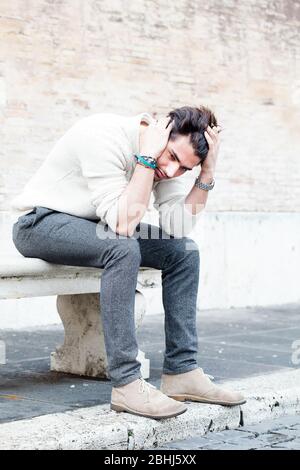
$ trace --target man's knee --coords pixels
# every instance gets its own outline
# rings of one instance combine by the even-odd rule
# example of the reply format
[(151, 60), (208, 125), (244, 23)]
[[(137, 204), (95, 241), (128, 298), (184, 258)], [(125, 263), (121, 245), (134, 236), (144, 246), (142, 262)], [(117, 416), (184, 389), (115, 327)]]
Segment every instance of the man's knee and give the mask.
[(192, 239), (188, 237), (183, 237), (183, 238), (185, 245), (185, 250), (186, 252), (199, 257), (199, 247), (197, 243)]
[(199, 271), (200, 267), (200, 253), (198, 244), (192, 239), (187, 237), (185, 237), (186, 247), (187, 256), (189, 257), (190, 267), (194, 267), (195, 271)]
[(200, 256), (199, 252), (199, 248), (196, 242), (192, 239), (188, 237), (183, 237), (181, 238), (176, 238), (172, 239), (169, 245), (170, 252), (170, 256), (178, 260), (187, 258), (192, 259), (197, 263), (199, 263)]
[(115, 261), (120, 261), (122, 260), (132, 266), (141, 264), (141, 256), (140, 247), (138, 241), (130, 238), (125, 238), (127, 239), (118, 240), (118, 242), (113, 245), (111, 252), (111, 258)]

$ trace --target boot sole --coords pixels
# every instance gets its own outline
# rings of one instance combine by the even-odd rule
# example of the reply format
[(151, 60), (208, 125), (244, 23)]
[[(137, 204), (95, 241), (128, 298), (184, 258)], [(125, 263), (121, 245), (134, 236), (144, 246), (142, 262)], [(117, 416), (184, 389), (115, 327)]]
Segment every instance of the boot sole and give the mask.
[(186, 395), (168, 395), (169, 397), (181, 402), (188, 401), (192, 401), (202, 403), (219, 405), (231, 407), (229, 406), (237, 406), (245, 404), (248, 400), (242, 400), (235, 402), (218, 401), (214, 401), (204, 398), (197, 396), (192, 395), (188, 395), (184, 394)]
[(187, 407), (181, 411), (174, 413), (170, 415), (159, 416), (155, 416), (148, 414), (144, 413), (140, 413), (134, 410), (118, 405), (111, 403), (110, 407), (112, 411), (119, 412), (125, 412), (139, 416), (155, 419), (157, 420), (171, 418), (182, 414), (187, 411)]

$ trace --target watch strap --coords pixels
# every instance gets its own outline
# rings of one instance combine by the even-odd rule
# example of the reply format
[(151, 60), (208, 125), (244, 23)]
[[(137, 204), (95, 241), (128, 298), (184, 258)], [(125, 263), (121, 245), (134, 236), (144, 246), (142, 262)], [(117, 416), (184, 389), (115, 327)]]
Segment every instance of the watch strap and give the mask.
[(199, 188), (200, 189), (207, 191), (214, 189), (215, 181), (213, 177), (211, 183), (204, 183), (201, 181), (199, 176), (198, 176), (195, 181), (195, 186)]

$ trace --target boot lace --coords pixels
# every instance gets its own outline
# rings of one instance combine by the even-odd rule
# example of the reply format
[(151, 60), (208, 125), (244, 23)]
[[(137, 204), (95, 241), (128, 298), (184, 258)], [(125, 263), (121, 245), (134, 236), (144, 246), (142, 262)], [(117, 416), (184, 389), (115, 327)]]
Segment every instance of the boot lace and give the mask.
[(150, 397), (151, 389), (156, 389), (156, 387), (151, 384), (147, 382), (142, 378), (138, 379), (140, 380), (139, 389), (139, 393), (140, 393), (144, 394), (146, 391), (147, 397), (147, 402), (151, 401), (150, 400)]

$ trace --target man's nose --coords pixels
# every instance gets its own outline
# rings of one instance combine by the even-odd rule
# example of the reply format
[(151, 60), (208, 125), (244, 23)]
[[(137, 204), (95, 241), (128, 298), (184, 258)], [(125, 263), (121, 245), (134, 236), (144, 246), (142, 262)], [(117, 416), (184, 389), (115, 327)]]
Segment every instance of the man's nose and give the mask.
[(169, 163), (165, 171), (166, 175), (170, 178), (174, 177), (178, 170), (180, 165), (179, 166), (179, 162), (174, 162), (176, 161)]

